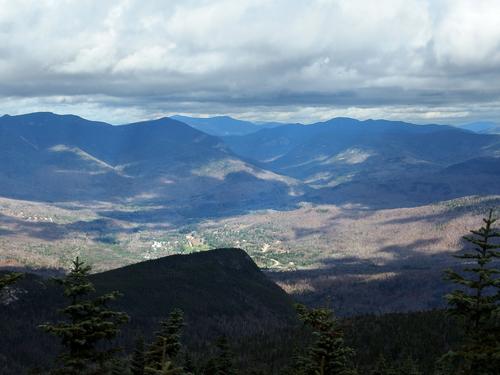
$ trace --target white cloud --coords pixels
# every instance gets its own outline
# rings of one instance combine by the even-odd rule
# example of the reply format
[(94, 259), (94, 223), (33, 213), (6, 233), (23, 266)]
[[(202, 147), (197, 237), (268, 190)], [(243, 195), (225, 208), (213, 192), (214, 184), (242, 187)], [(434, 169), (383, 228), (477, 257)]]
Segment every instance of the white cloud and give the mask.
[(491, 66), (498, 67), (500, 63), (500, 25), (498, 17), (500, 13), (500, 3), (495, 0), (481, 0), (477, 1), (456, 0), (447, 2), (446, 13), (442, 14), (435, 31), (435, 53), (439, 64), (463, 67), (475, 70)]
[(0, 0), (0, 112), (62, 106), (54, 98), (71, 98), (63, 106), (84, 115), (102, 112), (113, 120), (121, 120), (129, 109), (130, 119), (140, 116), (151, 116), (166, 112), (228, 113), (295, 118), (310, 116), (314, 120), (331, 114), (358, 115), (369, 113), (383, 117), (414, 115), (414, 120), (439, 118), (452, 121), (458, 116), (473, 117), (480, 115), (491, 118), (499, 115), (500, 110), (492, 104), (500, 101), (500, 27), (496, 15), (500, 13), (500, 2), (493, 0), (382, 0), (375, 2), (360, 0), (279, 0), (61, 1), (18, 1)]

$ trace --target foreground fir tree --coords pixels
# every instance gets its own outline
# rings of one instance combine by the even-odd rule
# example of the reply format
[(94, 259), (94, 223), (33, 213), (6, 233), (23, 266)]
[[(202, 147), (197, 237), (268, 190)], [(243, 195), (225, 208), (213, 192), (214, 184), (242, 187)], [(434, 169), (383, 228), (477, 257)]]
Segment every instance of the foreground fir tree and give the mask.
[(471, 231), (471, 235), (463, 238), (468, 242), (473, 245), (473, 249), (461, 255), (456, 255), (457, 259), (462, 259), (465, 266), (461, 274), (452, 270), (446, 270), (446, 278), (461, 287), (447, 295), (450, 313), (458, 318), (460, 322), (464, 326), (465, 340), (457, 351), (450, 352), (441, 360), (452, 374), (464, 374), (487, 375), (499, 374), (500, 364), (500, 270), (498, 264), (500, 253), (500, 233), (494, 227), (496, 220), (491, 209), (488, 216), (483, 220), (484, 224), (480, 229)]
[(182, 346), (180, 341), (181, 333), (183, 326), (183, 312), (178, 309), (174, 309), (170, 314), (168, 318), (160, 323), (160, 329), (156, 334), (153, 342), (148, 349), (146, 356), (145, 374), (149, 375), (172, 374), (182, 373), (182, 367), (175, 367), (175, 360)]
[(137, 339), (134, 351), (131, 359), (130, 368), (132, 375), (145, 375), (145, 350), (144, 339), (142, 336)]
[(185, 352), (184, 355), (184, 363), (183, 365), (184, 371), (186, 375), (191, 374), (195, 374), (196, 370), (196, 368), (192, 358), (189, 352)]
[(127, 364), (125, 360), (121, 358), (115, 358), (110, 361), (110, 370), (108, 373), (111, 375), (128, 375), (128, 371), (127, 373), (128, 368)]
[(86, 265), (77, 257), (70, 272), (65, 278), (55, 280), (63, 287), (64, 294), (69, 300), (69, 305), (60, 311), (66, 318), (54, 324), (45, 324), (40, 327), (55, 336), (59, 337), (64, 348), (60, 356), (61, 366), (52, 372), (56, 374), (106, 374), (110, 372), (113, 355), (118, 349), (111, 347), (104, 348), (105, 341), (113, 339), (117, 334), (121, 325), (128, 321), (128, 316), (122, 312), (115, 312), (108, 307), (108, 303), (118, 298), (118, 291), (95, 297), (91, 295), (96, 291), (88, 278), (91, 267)]
[(226, 337), (222, 336), (216, 341), (217, 353), (216, 357), (209, 360), (203, 372), (204, 375), (235, 375), (238, 373), (235, 367), (234, 360), (234, 356), (229, 347), (228, 341)]
[(375, 365), (373, 370), (371, 371), (370, 375), (399, 375), (397, 371), (389, 364), (383, 355), (380, 355), (380, 356)]
[(180, 375), (184, 374), (184, 371), (182, 367), (175, 366), (171, 361), (167, 360), (166, 360), (162, 362), (160, 367), (156, 368), (146, 367), (146, 374), (149, 375)]
[(306, 354), (298, 358), (296, 363), (293, 368), (293, 373), (299, 375), (352, 375), (356, 373), (351, 363), (351, 359), (354, 351), (345, 345), (342, 331), (333, 315), (332, 311), (328, 309), (314, 309), (308, 310), (304, 305), (297, 305), (298, 316), (306, 325), (312, 329), (315, 340), (311, 347), (307, 350)]

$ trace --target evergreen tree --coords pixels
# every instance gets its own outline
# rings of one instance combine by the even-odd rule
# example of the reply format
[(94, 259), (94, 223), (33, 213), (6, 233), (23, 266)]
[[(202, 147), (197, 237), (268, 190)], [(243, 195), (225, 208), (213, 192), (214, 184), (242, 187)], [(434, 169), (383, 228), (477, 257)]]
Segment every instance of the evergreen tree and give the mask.
[(389, 364), (387, 362), (384, 356), (380, 354), (380, 356), (377, 362), (376, 362), (374, 370), (372, 370), (371, 375), (398, 375), (396, 370)]
[(315, 341), (307, 351), (305, 355), (299, 357), (293, 369), (295, 374), (306, 375), (351, 375), (357, 373), (349, 363), (354, 351), (345, 345), (342, 331), (332, 313), (330, 309), (316, 309), (308, 310), (304, 305), (297, 305), (297, 310), (299, 317), (304, 323), (312, 329)]
[(0, 277), (0, 304), (5, 296), (8, 300), (13, 295), (9, 293), (12, 291), (8, 287), (13, 284), (20, 279), (23, 275), (22, 273), (14, 272), (10, 272), (12, 273), (7, 273), (1, 276)]
[(112, 340), (119, 331), (119, 326), (128, 321), (128, 316), (122, 312), (116, 312), (109, 309), (108, 303), (118, 298), (119, 292), (113, 292), (96, 297), (90, 295), (96, 291), (88, 278), (91, 267), (86, 265), (78, 257), (73, 262), (73, 267), (67, 276), (61, 279), (55, 279), (63, 288), (64, 294), (69, 300), (69, 305), (60, 311), (66, 318), (54, 324), (45, 324), (40, 327), (46, 331), (61, 339), (63, 350), (60, 355), (61, 367), (53, 372), (61, 374), (104, 374), (108, 372), (108, 366), (113, 354), (118, 349), (114, 348), (103, 348), (99, 344), (105, 340)]
[(210, 358), (206, 363), (203, 369), (202, 374), (205, 375), (213, 375), (217, 373), (217, 366), (216, 359), (214, 358)]
[(184, 357), (184, 372), (187, 374), (194, 374), (196, 369), (192, 358), (189, 352), (186, 351)]
[(500, 283), (498, 263), (500, 245), (499, 241), (500, 233), (493, 227), (496, 221), (491, 209), (488, 216), (483, 220), (484, 224), (480, 229), (471, 231), (471, 235), (463, 237), (466, 241), (473, 245), (473, 250), (454, 257), (464, 261), (465, 267), (462, 274), (451, 270), (446, 270), (446, 279), (460, 286), (460, 288), (447, 295), (450, 313), (458, 318), (463, 325), (466, 336), (464, 341), (458, 350), (449, 352), (442, 360), (448, 362), (447, 366), (457, 366), (452, 373), (459, 374), (490, 375), (497, 374), (500, 366)]
[(24, 274), (18, 273), (8, 273), (1, 276), (0, 277), (0, 306), (3, 301), (6, 301), (12, 298), (13, 296), (11, 289), (8, 287), (18, 281), (23, 275)]
[(24, 274), (18, 273), (8, 273), (1, 276), (0, 277), (0, 295), (4, 290), (4, 289), (11, 285), (20, 279), (23, 275)]
[(397, 372), (395, 372), (395, 374), (400, 375), (422, 375), (415, 362), (411, 357), (407, 357), (400, 365)]
[(166, 360), (162, 362), (160, 367), (156, 368), (146, 367), (145, 372), (148, 375), (182, 375), (183, 373), (183, 368), (181, 367), (175, 367), (171, 361), (167, 360)]
[(124, 375), (128, 374), (126, 361), (120, 358), (115, 358), (111, 360), (110, 365), (111, 369), (109, 373), (111, 374), (109, 375)]
[(237, 371), (234, 364), (234, 356), (230, 350), (227, 338), (223, 336), (216, 340), (217, 356), (211, 359), (210, 359), (205, 368), (204, 373), (206, 375), (236, 375)]
[(131, 361), (130, 367), (132, 375), (145, 375), (145, 350), (144, 339), (142, 336), (137, 339)]
[[(177, 369), (174, 366), (174, 362), (181, 348), (180, 336), (183, 325), (183, 311), (176, 309), (172, 311), (167, 319), (160, 322), (160, 329), (156, 334), (153, 342), (148, 349), (146, 356), (146, 374), (156, 374), (156, 371), (172, 371)], [(160, 372), (157, 374), (161, 374), (164, 372)]]

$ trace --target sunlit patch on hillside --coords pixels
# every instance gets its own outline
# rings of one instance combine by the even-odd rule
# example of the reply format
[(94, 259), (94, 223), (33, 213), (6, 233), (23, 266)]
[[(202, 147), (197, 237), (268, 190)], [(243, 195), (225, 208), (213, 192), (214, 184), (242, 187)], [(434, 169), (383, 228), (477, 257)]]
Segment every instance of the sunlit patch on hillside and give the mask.
[(240, 172), (242, 171), (251, 172), (252, 170), (242, 162), (238, 160), (226, 159), (220, 159), (222, 160), (212, 161), (206, 163), (199, 167), (193, 169), (191, 172), (193, 175), (203, 177), (209, 177), (217, 179), (221, 181), (225, 179), (228, 174), (235, 172)]
[(275, 174), (275, 173), (265, 170), (258, 169), (238, 159), (222, 159), (215, 161), (211, 161), (199, 167), (192, 170), (191, 173), (196, 176), (213, 178), (223, 181), (229, 174), (234, 173), (245, 172), (263, 180), (273, 180), (290, 182), (294, 181), (291, 178)]
[(283, 290), (289, 294), (293, 295), (297, 295), (314, 292), (316, 291), (316, 288), (311, 284), (309, 280), (305, 279), (301, 279), (293, 282), (281, 281), (276, 282)]
[(330, 187), (334, 187), (353, 180), (356, 175), (355, 173), (340, 174), (336, 171), (328, 172), (323, 171), (313, 175), (305, 181), (313, 188)]
[(105, 169), (115, 171), (114, 167), (103, 161), (98, 159), (77, 147), (69, 147), (65, 145), (61, 145), (56, 145), (50, 148), (49, 147), (49, 151), (60, 153), (66, 152), (74, 155), (78, 157), (83, 160), (95, 163), (95, 165)]
[(357, 164), (363, 163), (371, 157), (377, 155), (373, 152), (357, 148), (351, 148), (337, 154), (334, 156), (322, 162), (323, 165), (340, 163), (352, 165)]

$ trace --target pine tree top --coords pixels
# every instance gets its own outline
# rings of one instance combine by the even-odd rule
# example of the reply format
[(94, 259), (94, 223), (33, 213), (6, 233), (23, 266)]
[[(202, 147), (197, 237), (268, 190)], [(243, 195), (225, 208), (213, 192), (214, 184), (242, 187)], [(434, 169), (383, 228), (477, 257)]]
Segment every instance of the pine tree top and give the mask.
[(470, 235), (463, 238), (474, 247), (455, 257), (464, 261), (462, 272), (446, 270), (446, 278), (460, 287), (446, 296), (450, 307), (449, 312), (460, 319), (466, 333), (466, 339), (458, 350), (449, 352), (443, 359), (449, 363), (456, 362), (460, 367), (453, 373), (462, 374), (493, 374), (500, 366), (500, 327), (497, 323), (500, 319), (500, 270), (496, 261), (500, 256), (500, 241), (495, 241), (500, 235), (497, 229), (493, 227), (497, 219), (492, 216), (494, 211), (490, 210), (488, 216), (482, 220), (484, 224), (477, 230), (472, 230)]
[(120, 295), (117, 291), (98, 296), (91, 296), (95, 290), (88, 278), (91, 268), (77, 258), (73, 262), (73, 266), (71, 270), (64, 278), (56, 279), (57, 283), (63, 287), (65, 296), (69, 298), (69, 304), (59, 311), (65, 318), (56, 323), (47, 323), (40, 327), (46, 331), (60, 338), (63, 348), (60, 358), (63, 366), (61, 370), (71, 373), (94, 366), (102, 367), (105, 362), (110, 360), (112, 356), (118, 349), (114, 348), (101, 349), (98, 344), (104, 340), (111, 340), (118, 334), (121, 325), (128, 321), (128, 314), (111, 310), (107, 303), (114, 300)]

